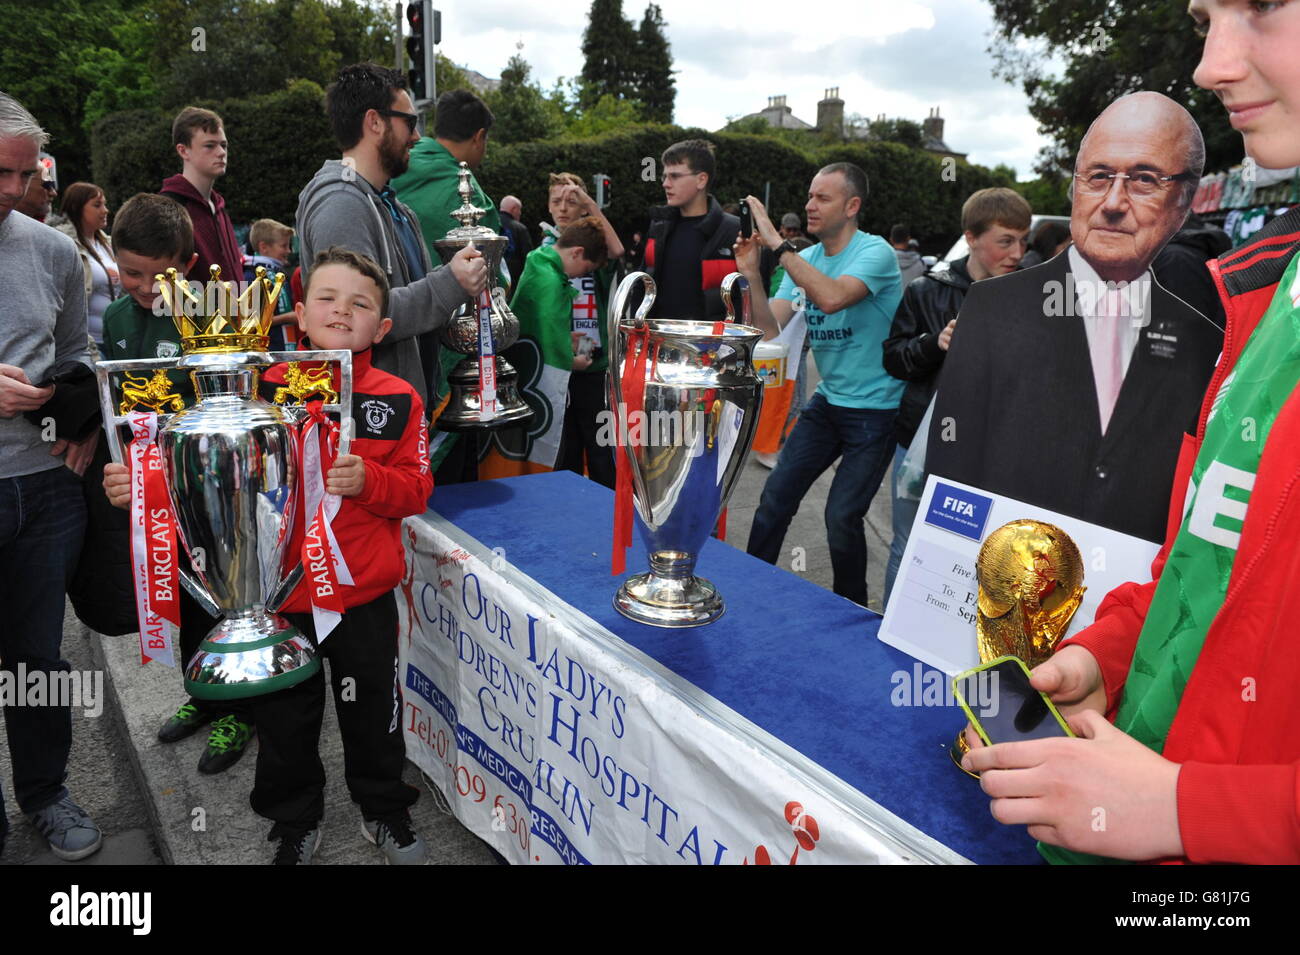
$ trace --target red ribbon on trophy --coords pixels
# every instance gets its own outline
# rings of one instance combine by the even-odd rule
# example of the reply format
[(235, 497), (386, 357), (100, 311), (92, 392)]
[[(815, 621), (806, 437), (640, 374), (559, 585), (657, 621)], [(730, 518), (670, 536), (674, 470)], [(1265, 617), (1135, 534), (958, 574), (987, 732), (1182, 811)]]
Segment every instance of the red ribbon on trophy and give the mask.
[(304, 516), (306, 527), (301, 548), (301, 555), (316, 632), (316, 643), (321, 643), (338, 624), (344, 611), (340, 586), (354, 583), (332, 529), (332, 520), (341, 505), (340, 496), (325, 492), (325, 477), (337, 457), (339, 426), (324, 413), (320, 399), (307, 403), (308, 418), (302, 429), (301, 448)]
[(615, 507), (611, 564), (611, 574), (618, 575), (625, 573), (626, 551), (632, 544), (633, 504), (632, 471), (626, 453), (628, 421), (634, 413), (639, 417), (643, 410), (647, 360), (649, 351), (649, 326), (629, 330), (622, 371), (622, 407), (615, 410), (616, 446), (615, 450), (616, 470)]
[(161, 453), (156, 443), (158, 415), (153, 412), (131, 412), (127, 418), (132, 434), (128, 456), (131, 484), (131, 566), (136, 602), (142, 665), (154, 660), (175, 667), (172, 627), (180, 624), (178, 587), (179, 583), (175, 520), (163, 472)]
[(479, 322), (479, 336), (478, 359), (479, 377), (478, 388), (480, 399), (480, 422), (495, 420), (497, 413), (496, 366), (494, 344), (491, 327), (492, 305), (490, 291), (485, 289), (479, 296), (477, 305)]

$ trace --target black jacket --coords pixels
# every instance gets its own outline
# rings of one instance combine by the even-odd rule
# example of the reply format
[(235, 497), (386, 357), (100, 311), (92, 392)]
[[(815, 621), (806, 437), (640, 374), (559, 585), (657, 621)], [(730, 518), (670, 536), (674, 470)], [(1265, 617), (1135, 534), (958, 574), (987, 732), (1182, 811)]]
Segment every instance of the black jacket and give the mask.
[(1195, 218), (1172, 237), (1153, 262), (1152, 270), (1164, 287), (1223, 328), (1226, 322), (1222, 303), (1208, 268), (1208, 263), (1231, 249), (1231, 239), (1219, 228), (1205, 225)]
[(975, 283), (968, 291), (940, 377), (927, 449), (927, 471), (1151, 541), (1163, 541), (1170, 493), (1183, 434), (1194, 422), (1223, 341), (1223, 331), (1156, 282), (1152, 283), (1146, 325), (1140, 332), (1107, 432), (1102, 434), (1090, 353), (1083, 319), (1072, 312), (1057, 314), (1069, 273), (1069, 255), (1064, 252), (1040, 266)]
[[(739, 217), (723, 212), (715, 197), (709, 196), (708, 212), (696, 227), (704, 236), (704, 244), (701, 255), (701, 285), (704, 311), (703, 315), (665, 317), (716, 320), (726, 317), (721, 298), (720, 286), (726, 275), (736, 270), (733, 248), (740, 226)], [(661, 270), (664, 259), (663, 250), (681, 219), (680, 210), (675, 207), (665, 206), (652, 209), (644, 250), (642, 268), (649, 272), (658, 286), (668, 280)]]
[(883, 366), (890, 375), (909, 383), (902, 397), (895, 426), (896, 437), (900, 447), (909, 447), (931, 399), (946, 352), (938, 346), (938, 335), (956, 317), (972, 281), (967, 269), (968, 255), (949, 263), (939, 263), (932, 270), (908, 283), (887, 337), (883, 343)]

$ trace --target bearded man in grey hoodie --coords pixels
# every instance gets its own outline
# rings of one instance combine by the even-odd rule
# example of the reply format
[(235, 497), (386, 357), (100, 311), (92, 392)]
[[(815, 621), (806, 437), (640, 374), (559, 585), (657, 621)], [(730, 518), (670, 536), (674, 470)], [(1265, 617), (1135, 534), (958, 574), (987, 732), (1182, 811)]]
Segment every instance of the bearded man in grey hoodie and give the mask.
[(388, 182), (406, 170), (411, 147), (419, 141), (418, 118), (402, 73), (367, 62), (344, 67), (326, 93), (326, 110), (334, 135), (342, 150), (342, 160), (327, 160), (300, 194), (296, 220), (299, 231), (304, 282), (317, 253), (338, 245), (371, 258), (386, 272), (391, 288), (389, 315), (394, 325), (384, 340), (373, 348), (373, 365), (407, 380), (428, 403), (430, 385), (437, 380), (437, 355), (422, 361), (417, 336), (442, 327), (467, 297), (476, 297), (487, 285), (486, 261), (475, 248), (462, 249), (447, 266), (434, 268), (414, 212), (396, 198)]

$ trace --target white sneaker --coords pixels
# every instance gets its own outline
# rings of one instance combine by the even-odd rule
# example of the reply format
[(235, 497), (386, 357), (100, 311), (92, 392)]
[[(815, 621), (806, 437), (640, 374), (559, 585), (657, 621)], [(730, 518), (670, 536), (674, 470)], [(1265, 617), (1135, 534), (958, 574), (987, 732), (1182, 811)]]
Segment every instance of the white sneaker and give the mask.
[(763, 466), (769, 469), (774, 469), (777, 463), (779, 457), (779, 453), (757, 452), (757, 450), (754, 454), (755, 459)]

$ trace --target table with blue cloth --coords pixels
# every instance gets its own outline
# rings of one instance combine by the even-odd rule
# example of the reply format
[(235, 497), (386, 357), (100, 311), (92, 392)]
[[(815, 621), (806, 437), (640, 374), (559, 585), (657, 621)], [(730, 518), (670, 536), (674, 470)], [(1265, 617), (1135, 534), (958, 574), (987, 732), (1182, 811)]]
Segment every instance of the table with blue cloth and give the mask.
[[(627, 620), (615, 610), (611, 601), (621, 579), (609, 573), (613, 501), (611, 492), (568, 471), (439, 487), (432, 496), (430, 509), (471, 540), (489, 549), (504, 548), (510, 564), (565, 603), (589, 616), (617, 637), (754, 724), (876, 804), (966, 860), (983, 864), (1036, 864), (1042, 861), (1024, 827), (1000, 825), (990, 816), (988, 796), (951, 762), (946, 750), (966, 721), (959, 707), (934, 703), (934, 687), (947, 687), (948, 678), (876, 638), (881, 616), (718, 540), (709, 539), (700, 556), (696, 572), (712, 581), (726, 602), (726, 614), (711, 625), (689, 629), (661, 629)], [(646, 551), (638, 536), (628, 554), (628, 575), (649, 569)]]

